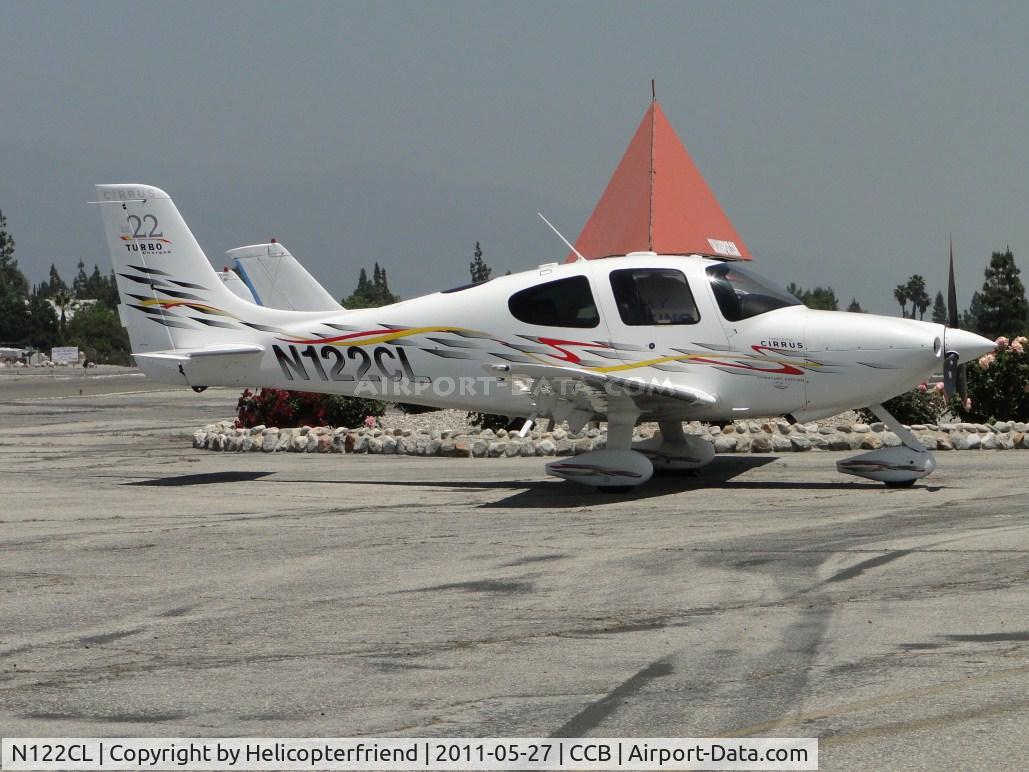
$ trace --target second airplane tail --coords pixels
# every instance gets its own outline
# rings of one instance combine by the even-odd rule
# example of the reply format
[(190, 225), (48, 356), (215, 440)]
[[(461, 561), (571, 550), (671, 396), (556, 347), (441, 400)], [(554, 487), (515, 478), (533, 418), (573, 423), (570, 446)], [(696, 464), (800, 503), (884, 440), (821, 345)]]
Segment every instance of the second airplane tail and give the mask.
[(342, 307), (293, 256), (282, 244), (274, 242), (240, 247), (228, 251), (227, 255), (233, 259), (237, 272), (257, 304), (270, 308), (286, 309), (298, 311), (342, 311)]

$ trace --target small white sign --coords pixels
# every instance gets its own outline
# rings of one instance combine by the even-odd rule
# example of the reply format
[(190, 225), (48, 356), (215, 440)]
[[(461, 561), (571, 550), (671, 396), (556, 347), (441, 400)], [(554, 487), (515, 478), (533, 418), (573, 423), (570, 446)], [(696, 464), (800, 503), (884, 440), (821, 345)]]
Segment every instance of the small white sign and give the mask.
[(733, 241), (712, 239), (709, 238), (708, 241), (712, 249), (716, 254), (735, 257), (741, 257), (741, 253)]
[(51, 359), (55, 364), (72, 363), (77, 363), (79, 359), (79, 351), (78, 347), (56, 347), (51, 350)]

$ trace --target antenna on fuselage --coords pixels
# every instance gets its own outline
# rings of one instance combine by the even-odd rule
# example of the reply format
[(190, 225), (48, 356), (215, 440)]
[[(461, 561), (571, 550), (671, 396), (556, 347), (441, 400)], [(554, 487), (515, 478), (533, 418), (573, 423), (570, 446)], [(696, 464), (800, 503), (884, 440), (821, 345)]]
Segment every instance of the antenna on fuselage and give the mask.
[(586, 259), (560, 232), (542, 213), (537, 212), (538, 215), (543, 221), (558, 237), (570, 250), (576, 254), (579, 261), (585, 261)]

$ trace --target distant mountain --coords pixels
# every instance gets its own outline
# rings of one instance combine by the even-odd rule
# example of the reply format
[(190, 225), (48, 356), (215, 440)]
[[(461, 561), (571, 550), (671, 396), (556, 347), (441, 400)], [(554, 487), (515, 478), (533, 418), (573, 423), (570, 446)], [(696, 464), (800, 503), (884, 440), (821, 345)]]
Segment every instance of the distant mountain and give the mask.
[(99, 215), (87, 202), (93, 198), (93, 182), (141, 182), (161, 187), (171, 195), (216, 269), (225, 263), (225, 250), (277, 237), (338, 298), (352, 292), (360, 269), (377, 261), (387, 270), (392, 291), (407, 297), (464, 283), (477, 239), (496, 275), (563, 259), (566, 250), (535, 216), (540, 209), (575, 238), (583, 216), (525, 191), (495, 186), (465, 185), (408, 169), (384, 165), (329, 166), (318, 174), (177, 162), (172, 158), (131, 157), (59, 145), (0, 142), (0, 205), (16, 243), (16, 256), (32, 282), (42, 281), (53, 261), (67, 280), (77, 260), (110, 268)]

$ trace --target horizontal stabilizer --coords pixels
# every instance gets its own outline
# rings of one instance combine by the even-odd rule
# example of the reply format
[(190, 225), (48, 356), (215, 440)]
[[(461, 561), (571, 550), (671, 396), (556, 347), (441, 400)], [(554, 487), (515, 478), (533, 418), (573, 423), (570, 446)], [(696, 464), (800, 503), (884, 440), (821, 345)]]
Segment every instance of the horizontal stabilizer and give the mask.
[(142, 370), (150, 377), (161, 382), (182, 384), (184, 379), (186, 385), (197, 388), (212, 386), (252, 386), (260, 381), (260, 365), (264, 347), (260, 345), (242, 343), (238, 344), (217, 344), (200, 348), (183, 348), (134, 354), (135, 359)]
[(223, 357), (242, 355), (262, 354), (265, 350), (263, 346), (256, 344), (223, 344), (191, 349), (178, 349), (150, 352), (143, 354), (134, 354), (134, 358), (186, 362), (198, 358)]

